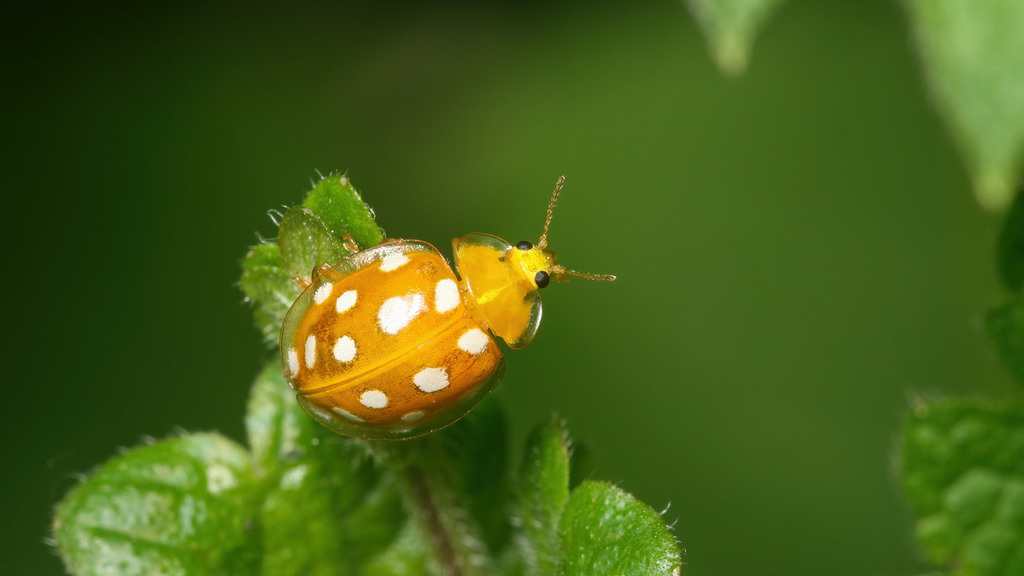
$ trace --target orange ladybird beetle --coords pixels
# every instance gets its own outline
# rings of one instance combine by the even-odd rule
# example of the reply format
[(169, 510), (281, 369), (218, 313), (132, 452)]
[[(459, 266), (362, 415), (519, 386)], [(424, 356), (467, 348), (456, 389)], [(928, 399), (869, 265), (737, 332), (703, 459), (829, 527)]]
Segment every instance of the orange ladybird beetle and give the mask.
[(336, 264), (315, 267), (305, 289), (288, 311), (281, 332), (281, 353), (284, 377), (297, 392), (298, 403), (315, 419), (336, 433), (368, 439), (407, 439), (427, 434), (454, 423), (479, 403), (498, 383), (505, 369), (502, 355), (488, 331), (503, 339), (514, 350), (531, 343), (541, 320), (541, 299), (538, 292), (552, 281), (567, 281), (569, 276), (611, 281), (615, 276), (581, 274), (555, 264), (556, 253), (545, 249), (553, 210), (565, 178), (559, 178), (549, 204), (544, 229), (536, 245), (524, 240), (514, 246), (495, 236), (475, 232), (452, 241), (458, 277), (433, 245), (418, 240), (392, 239), (360, 252), (352, 241), (345, 242), (350, 254)]

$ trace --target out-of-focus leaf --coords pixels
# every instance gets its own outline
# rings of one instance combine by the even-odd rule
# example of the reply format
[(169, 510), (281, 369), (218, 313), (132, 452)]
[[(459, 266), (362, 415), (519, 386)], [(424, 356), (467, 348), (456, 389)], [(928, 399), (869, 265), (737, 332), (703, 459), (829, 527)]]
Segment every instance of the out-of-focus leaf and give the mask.
[(998, 259), (997, 265), (1000, 276), (1005, 286), (1013, 292), (1020, 292), (1024, 286), (1024, 194), (1018, 193), (1005, 218), (1000, 230), (997, 253)]
[(1017, 299), (992, 310), (986, 315), (986, 329), (1003, 363), (1019, 382), (1024, 383), (1024, 300)]
[(406, 520), (394, 473), (382, 470), (368, 454), (365, 443), (335, 435), (312, 420), (297, 404), (293, 393), (282, 377), (280, 363), (272, 362), (260, 375), (253, 386), (246, 422), (255, 461), (268, 486), (262, 509), (264, 530), (263, 573), (277, 575), (331, 575), (358, 574), (366, 560), (390, 548)]
[(907, 0), (906, 5), (925, 71), (925, 77), (933, 97), (944, 115), (966, 158), (978, 200), (987, 209), (1001, 209), (1011, 201), (1024, 157), (1024, 35), (1024, 3), (1017, 0)]
[(533, 431), (527, 445), (519, 481), (516, 512), (521, 531), (519, 544), (527, 574), (538, 575), (557, 574), (562, 556), (561, 543), (558, 530), (560, 518), (569, 499), (570, 481), (570, 440), (563, 422), (553, 419)]
[(676, 540), (658, 513), (626, 492), (608, 483), (595, 481), (585, 481), (572, 492), (559, 526), (563, 551), (562, 572), (565, 576), (678, 576), (681, 565), (681, 554)]
[(300, 287), (284, 269), (279, 247), (276, 243), (264, 243), (251, 248), (243, 261), (243, 272), (239, 283), (248, 300), (252, 303), (255, 323), (268, 342), (277, 345), (281, 327), (285, 314), (301, 291)]
[(58, 507), (54, 520), (54, 535), (61, 555), (70, 572), (80, 576), (186, 575), (191, 576), (231, 574), (241, 576), (259, 573), (261, 534), (254, 481), (248, 452), (233, 442), (217, 434), (198, 434), (164, 440), (134, 449), (109, 461), (69, 493)]
[(903, 429), (902, 448), (902, 479), (908, 499), (918, 514), (917, 535), (929, 556), (936, 562), (948, 565), (953, 574), (976, 576), (1016, 575), (1024, 574), (1024, 407), (992, 404), (972, 399), (946, 399), (934, 402), (920, 402), (914, 408)]
[(421, 525), (415, 522), (409, 521), (389, 548), (368, 562), (363, 571), (364, 576), (433, 576), (443, 574), (429, 547), (429, 535), (425, 534)]
[(782, 0), (688, 0), (688, 3), (706, 38), (713, 58), (721, 71), (729, 75), (738, 75), (744, 72), (748, 64), (755, 38), (760, 28), (774, 9), (780, 4)]

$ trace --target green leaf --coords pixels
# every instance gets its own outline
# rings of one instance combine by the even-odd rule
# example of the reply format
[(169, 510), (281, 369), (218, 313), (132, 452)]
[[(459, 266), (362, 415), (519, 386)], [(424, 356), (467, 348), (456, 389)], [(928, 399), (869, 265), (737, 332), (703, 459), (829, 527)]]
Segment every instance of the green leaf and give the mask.
[(1024, 194), (1017, 194), (1005, 218), (999, 234), (997, 253), (999, 274), (1005, 286), (1013, 292), (1020, 292), (1024, 285)]
[(1024, 383), (1024, 300), (1019, 298), (992, 310), (987, 314), (985, 322), (986, 329), (1003, 363), (1019, 382)]
[(284, 316), (301, 291), (294, 277), (308, 277), (314, 267), (324, 263), (334, 264), (347, 254), (343, 244), (345, 234), (350, 235), (360, 246), (367, 247), (380, 243), (385, 237), (374, 221), (372, 212), (345, 176), (334, 175), (320, 180), (304, 201), (303, 206), (290, 208), (282, 218), (277, 240), (252, 247), (244, 259), (241, 287), (247, 298), (254, 306), (255, 323), (268, 342), (277, 345)]
[(295, 460), (310, 445), (320, 437), (316, 434), (320, 428), (297, 404), (294, 392), (283, 378), (279, 361), (275, 360), (268, 363), (253, 383), (247, 407), (245, 422), (248, 440), (258, 474), (265, 476), (274, 474), (283, 466)]
[(382, 243), (385, 237), (383, 232), (375, 223), (373, 211), (366, 204), (346, 176), (336, 174), (321, 179), (307, 197), (303, 204), (318, 216), (337, 239), (348, 233), (363, 249)]
[(619, 488), (605, 482), (585, 481), (572, 492), (559, 525), (563, 552), (562, 573), (567, 576), (627, 576), (678, 575), (681, 565), (681, 555), (676, 540), (658, 513)]
[(314, 267), (327, 263), (332, 264), (342, 259), (346, 254), (341, 238), (333, 234), (326, 225), (312, 210), (302, 207), (293, 207), (286, 212), (281, 222), (278, 239), (284, 270), (292, 276), (309, 276)]
[(974, 181), (975, 193), (980, 204), (989, 209), (1001, 209), (1011, 201), (1024, 153), (1024, 61), (1024, 3), (1017, 0), (907, 0), (906, 5), (932, 96), (944, 115), (965, 156)]
[(918, 515), (917, 536), (928, 554), (935, 562), (949, 565), (953, 574), (985, 576), (1024, 574), (1024, 408), (966, 399), (947, 399), (916, 405), (904, 426), (902, 442), (902, 479), (908, 499)]
[(248, 301), (253, 305), (254, 319), (258, 328), (268, 342), (277, 345), (282, 323), (286, 313), (301, 291), (299, 285), (293, 280), (293, 276), (284, 270), (279, 248), (276, 243), (264, 243), (251, 248), (244, 260), (240, 285)]
[(366, 443), (337, 436), (312, 420), (296, 403), (294, 394), (283, 379), (279, 363), (273, 361), (260, 375), (253, 386), (246, 423), (255, 460), (269, 487), (262, 507), (264, 556), (263, 573), (269, 575), (317, 575), (358, 574), (363, 563), (391, 546), (405, 522), (405, 514), (394, 474), (382, 469), (368, 453)]
[(773, 10), (780, 4), (782, 0), (688, 0), (690, 8), (706, 36), (713, 59), (724, 74), (735, 76), (743, 73), (747, 66), (756, 34)]
[(570, 460), (571, 444), (564, 422), (554, 418), (534, 430), (528, 442), (520, 475), (517, 512), (521, 533), (519, 545), (528, 574), (545, 575), (558, 573), (562, 553), (558, 530), (560, 518), (569, 499), (570, 481)]
[(54, 521), (54, 535), (61, 555), (69, 571), (79, 576), (134, 575), (242, 575), (258, 573), (261, 534), (249, 455), (242, 447), (217, 434), (196, 434), (162, 441), (134, 449), (107, 462), (81, 484), (74, 488), (58, 506)]

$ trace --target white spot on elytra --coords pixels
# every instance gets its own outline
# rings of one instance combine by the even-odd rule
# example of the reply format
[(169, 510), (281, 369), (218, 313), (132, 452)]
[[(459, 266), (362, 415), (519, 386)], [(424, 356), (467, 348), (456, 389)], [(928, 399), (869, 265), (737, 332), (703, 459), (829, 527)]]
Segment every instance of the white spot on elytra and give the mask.
[(323, 303), (329, 297), (331, 293), (333, 288), (333, 284), (328, 281), (317, 288), (314, 294), (314, 302), (319, 305)]
[(357, 292), (354, 290), (348, 290), (340, 295), (336, 301), (336, 310), (338, 313), (342, 313), (348, 310), (354, 306), (357, 300)]
[(436, 285), (435, 290), (435, 308), (438, 313), (444, 313), (452, 310), (456, 308), (460, 301), (460, 297), (458, 287), (455, 281), (449, 278), (441, 279)]
[(307, 369), (312, 369), (316, 360), (316, 339), (314, 334), (310, 334), (307, 338), (305, 344), (305, 363)]
[(384, 272), (389, 272), (397, 269), (409, 262), (409, 258), (405, 254), (399, 253), (393, 253), (388, 255), (381, 261), (380, 270)]
[(294, 377), (298, 374), (299, 370), (299, 361), (298, 354), (295, 348), (292, 347), (288, 349), (287, 357), (289, 376)]
[(425, 414), (423, 411), (414, 411), (409, 413), (408, 413), (401, 417), (401, 420), (408, 422), (412, 422), (420, 420)]
[(413, 382), (415, 386), (424, 392), (431, 393), (441, 390), (449, 386), (449, 380), (445, 368), (429, 367), (421, 370), (413, 376)]
[(472, 355), (477, 355), (483, 352), (487, 347), (489, 339), (486, 333), (478, 328), (472, 328), (460, 336), (457, 343), (458, 347), (464, 351)]
[(333, 407), (332, 411), (350, 420), (357, 422), (363, 422), (363, 420), (350, 412), (338, 407)]
[(339, 338), (333, 348), (333, 354), (336, 360), (345, 363), (352, 361), (355, 357), (357, 352), (356, 345), (353, 339), (347, 335)]
[(377, 315), (378, 323), (383, 332), (394, 335), (404, 328), (418, 315), (425, 309), (425, 298), (420, 294), (411, 294), (404, 296), (390, 298), (383, 303)]
[(377, 390), (367, 390), (360, 395), (360, 402), (367, 407), (377, 409), (384, 409), (388, 404), (388, 399), (384, 392)]

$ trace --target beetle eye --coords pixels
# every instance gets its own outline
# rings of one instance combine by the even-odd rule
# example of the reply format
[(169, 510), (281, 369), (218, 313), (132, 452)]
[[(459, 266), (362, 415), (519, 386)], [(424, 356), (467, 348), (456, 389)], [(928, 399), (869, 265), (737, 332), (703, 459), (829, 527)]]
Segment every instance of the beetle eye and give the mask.
[(550, 278), (549, 274), (545, 271), (539, 271), (535, 276), (535, 282), (538, 288), (543, 288), (547, 286), (550, 282)]
[(531, 250), (533, 248), (533, 244), (528, 241), (524, 241), (517, 242), (516, 248), (523, 251)]

